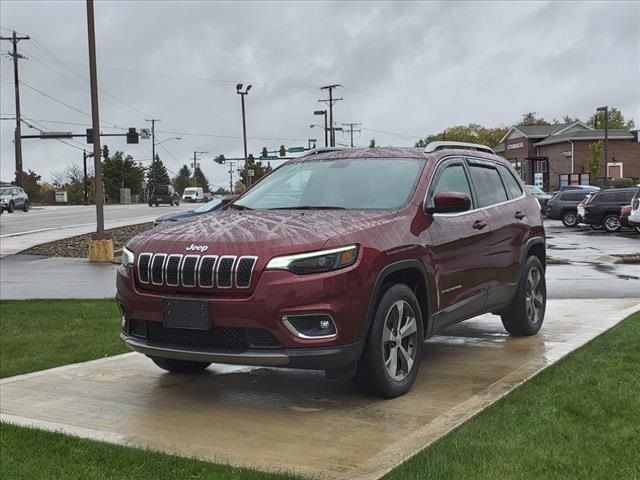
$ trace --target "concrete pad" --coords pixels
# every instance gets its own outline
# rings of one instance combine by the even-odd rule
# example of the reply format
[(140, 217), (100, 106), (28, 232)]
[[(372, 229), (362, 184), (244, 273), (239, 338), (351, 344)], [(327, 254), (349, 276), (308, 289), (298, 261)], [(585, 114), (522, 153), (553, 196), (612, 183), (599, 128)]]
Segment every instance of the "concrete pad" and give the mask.
[(611, 300), (558, 300), (549, 302), (546, 321), (539, 336), (513, 339), (504, 332), (498, 317), (487, 315), (453, 327), (427, 342), (416, 387), (404, 397), (385, 401), (360, 395), (350, 384), (333, 383), (315, 372), (212, 365), (204, 374), (181, 376), (164, 373), (143, 356), (133, 353), (0, 380), (0, 420), (126, 445), (144, 447), (212, 461), (272, 471), (277, 470), (330, 479), (377, 479), (557, 360), (597, 336), (640, 307), (640, 299)]

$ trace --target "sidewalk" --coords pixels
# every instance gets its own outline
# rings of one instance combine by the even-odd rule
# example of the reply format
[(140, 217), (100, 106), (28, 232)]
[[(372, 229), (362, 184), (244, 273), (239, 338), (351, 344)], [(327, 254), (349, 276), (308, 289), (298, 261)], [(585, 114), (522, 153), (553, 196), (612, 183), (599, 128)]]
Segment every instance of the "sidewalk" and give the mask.
[(116, 291), (116, 273), (118, 265), (110, 263), (102, 264), (92, 263), (85, 259), (81, 259), (20, 255), (10, 255), (0, 259), (0, 300), (23, 299), (110, 298), (114, 298)]

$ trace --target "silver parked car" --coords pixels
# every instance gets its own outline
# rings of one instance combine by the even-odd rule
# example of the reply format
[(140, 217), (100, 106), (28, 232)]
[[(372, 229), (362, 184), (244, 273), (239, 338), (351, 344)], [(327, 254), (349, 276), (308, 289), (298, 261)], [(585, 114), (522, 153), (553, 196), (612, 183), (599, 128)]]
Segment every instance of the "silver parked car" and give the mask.
[(0, 213), (6, 209), (11, 214), (16, 208), (20, 208), (27, 213), (30, 205), (28, 196), (22, 188), (14, 186), (0, 187)]

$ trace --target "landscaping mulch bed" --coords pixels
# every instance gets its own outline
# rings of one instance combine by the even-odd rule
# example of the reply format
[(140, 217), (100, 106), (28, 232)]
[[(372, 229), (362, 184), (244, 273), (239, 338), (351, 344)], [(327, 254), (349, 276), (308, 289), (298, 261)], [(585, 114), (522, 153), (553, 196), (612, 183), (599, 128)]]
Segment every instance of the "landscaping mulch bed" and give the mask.
[[(39, 245), (20, 252), (20, 254), (27, 255), (39, 255), (60, 257), (81, 258), (88, 258), (89, 243), (94, 233), (90, 233)], [(153, 223), (143, 223), (141, 224), (133, 225), (106, 230), (105, 233), (109, 234), (114, 242), (114, 253), (119, 252), (129, 239), (153, 227)]]

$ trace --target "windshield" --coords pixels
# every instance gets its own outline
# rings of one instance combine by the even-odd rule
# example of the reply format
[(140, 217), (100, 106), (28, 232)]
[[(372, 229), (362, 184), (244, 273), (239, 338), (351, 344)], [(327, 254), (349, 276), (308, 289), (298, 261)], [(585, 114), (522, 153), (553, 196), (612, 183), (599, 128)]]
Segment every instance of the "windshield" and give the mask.
[(195, 188), (188, 188), (184, 190), (184, 194), (194, 194), (198, 192), (199, 191)]
[(154, 190), (154, 194), (159, 195), (165, 195), (169, 193), (169, 187), (165, 185), (161, 185), (159, 186), (155, 186)]
[(359, 159), (311, 160), (288, 163), (279, 168), (231, 205), (235, 208), (262, 209), (397, 209), (409, 199), (425, 161), (419, 159), (393, 158)]
[(541, 189), (539, 187), (533, 186), (526, 186), (526, 187), (528, 191), (531, 195), (545, 195), (545, 192)]
[(10, 193), (10, 188), (0, 188), (0, 195), (9, 195)]
[(195, 212), (200, 213), (206, 213), (217, 209), (221, 207), (222, 206), (222, 202), (219, 198), (214, 200), (210, 201), (195, 209), (194, 210)]

